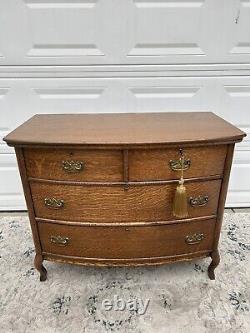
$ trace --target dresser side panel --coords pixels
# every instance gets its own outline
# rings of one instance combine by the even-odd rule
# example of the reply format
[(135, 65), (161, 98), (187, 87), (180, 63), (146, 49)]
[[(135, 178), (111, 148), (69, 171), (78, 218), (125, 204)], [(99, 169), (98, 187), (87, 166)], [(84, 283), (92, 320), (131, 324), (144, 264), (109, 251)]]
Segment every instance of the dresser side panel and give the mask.
[(15, 147), (15, 151), (17, 159), (18, 165), (23, 187), (24, 193), (25, 198), (28, 210), (28, 212), (31, 228), (34, 242), (36, 253), (40, 255), (42, 251), (41, 250), (41, 244), (38, 230), (37, 223), (35, 219), (35, 214), (33, 205), (33, 201), (31, 193), (30, 187), (27, 176), (27, 171), (25, 162), (24, 153), (22, 148)]
[(218, 206), (217, 213), (217, 219), (215, 227), (214, 237), (213, 250), (217, 250), (218, 245), (221, 231), (221, 227), (222, 225), (224, 212), (227, 193), (230, 175), (232, 164), (235, 144), (229, 144), (227, 148), (227, 153), (225, 161), (224, 170), (220, 193)]

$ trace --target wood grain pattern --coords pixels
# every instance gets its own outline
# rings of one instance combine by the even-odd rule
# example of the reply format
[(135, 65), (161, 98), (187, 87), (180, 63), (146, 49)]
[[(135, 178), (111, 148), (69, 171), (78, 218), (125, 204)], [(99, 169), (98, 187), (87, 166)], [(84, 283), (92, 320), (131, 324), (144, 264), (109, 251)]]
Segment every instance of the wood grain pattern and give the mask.
[(37, 226), (37, 223), (35, 219), (35, 214), (34, 209), (31, 192), (27, 176), (25, 161), (24, 156), (23, 149), (21, 148), (16, 147), (15, 150), (16, 155), (20, 174), (25, 197), (26, 204), (28, 209), (29, 218), (34, 242), (36, 253), (41, 256), (41, 247), (39, 234)]
[(220, 235), (224, 212), (224, 208), (225, 204), (227, 191), (228, 187), (231, 168), (232, 164), (234, 149), (235, 144), (230, 144), (232, 145), (228, 145), (227, 154), (225, 162), (223, 179), (222, 182), (220, 195), (219, 200), (219, 204), (217, 214), (218, 212), (217, 218), (214, 235), (213, 250), (210, 255), (212, 259), (212, 261), (208, 269), (208, 274), (210, 279), (213, 280), (215, 279), (214, 269), (218, 266), (220, 261), (220, 257), (219, 253), (218, 246)]
[[(73, 221), (92, 222), (100, 222), (155, 221), (164, 221), (173, 219), (172, 212), (172, 205), (176, 184), (164, 185), (136, 186), (130, 186), (126, 192), (122, 186), (101, 186), (103, 187), (93, 186), (89, 187), (52, 184), (45, 184), (32, 182), (31, 187), (36, 216), (38, 217)], [(186, 184), (188, 196), (193, 197), (200, 195), (209, 195), (209, 201), (207, 205), (203, 207), (193, 207), (189, 206), (189, 217), (195, 217), (216, 214), (221, 180), (214, 180), (199, 183), (199, 182), (190, 183)], [(64, 200), (64, 207), (57, 210), (45, 207), (43, 199), (52, 197)]]
[(109, 267), (116, 267), (114, 266), (122, 267), (126, 266), (130, 267), (160, 265), (182, 261), (188, 261), (208, 257), (210, 252), (209, 250), (204, 250), (206, 251), (201, 251), (193, 253), (169, 256), (153, 257), (138, 258), (122, 259), (111, 259), (89, 258), (76, 256), (62, 255), (58, 255), (46, 252), (43, 252), (43, 258), (47, 260), (60, 263), (75, 264), (85, 266), (104, 267), (108, 266)]
[[(123, 181), (123, 153), (119, 150), (114, 151), (96, 150), (63, 149), (41, 149), (31, 149), (25, 149), (25, 158), (29, 177), (60, 180), (83, 181)], [(62, 161), (71, 161), (69, 160), (83, 161), (83, 170), (76, 173), (67, 173), (62, 167)]]
[[(111, 259), (120, 258), (136, 258), (169, 256), (190, 253), (212, 249), (213, 233), (215, 224), (215, 220), (205, 220), (207, 221), (192, 222), (188, 225), (182, 224), (147, 227), (82, 227), (59, 225), (60, 224), (39, 223), (39, 230), (42, 241), (42, 247), (43, 251), (56, 254), (74, 256), (93, 258), (107, 258)], [(188, 245), (185, 240), (186, 236), (195, 234), (196, 233), (203, 233), (204, 238), (199, 244)], [(50, 237), (55, 236), (67, 237), (69, 241), (67, 246), (60, 246), (51, 242)]]
[(218, 142), (232, 142), (241, 141), (246, 134), (239, 129), (210, 112), (179, 112), (173, 113), (169, 112), (167, 113), (142, 113), (120, 114), (92, 114), (36, 115), (5, 137), (4, 140), (10, 145), (34, 144), (51, 145), (112, 145), (165, 144), (174, 144)]
[[(117, 182), (161, 180), (179, 179), (180, 173), (171, 169), (169, 163), (170, 160), (178, 160), (180, 156), (178, 148), (170, 149), (124, 150), (123, 152), (118, 150), (95, 150), (73, 149), (57, 149), (57, 152), (53, 149), (25, 149), (25, 160), (29, 177), (48, 180), (57, 180), (102, 182), (108, 181), (111, 182)], [(222, 175), (226, 153), (227, 145), (214, 146), (197, 148), (188, 148), (184, 150), (185, 157), (191, 160), (191, 167), (184, 172), (186, 177), (204, 177), (212, 175)], [(62, 161), (72, 161), (70, 160), (83, 161), (83, 170), (76, 173), (69, 173), (62, 168)]]
[[(170, 160), (178, 160), (180, 157), (179, 149), (175, 148), (171, 149), (151, 149), (129, 150), (129, 161), (130, 179), (131, 181), (152, 180), (156, 180), (179, 179), (180, 175), (180, 172), (171, 170), (169, 163)], [(187, 148), (183, 150), (184, 155), (186, 159), (190, 159), (191, 165), (189, 169), (184, 172), (185, 178), (202, 177), (212, 175), (222, 175), (223, 171), (227, 148), (226, 144), (217, 146), (200, 147), (192, 148)]]
[(230, 173), (232, 165), (233, 156), (234, 150), (234, 144), (230, 145), (228, 145), (227, 154), (227, 156), (225, 161), (225, 165), (223, 178), (221, 186), (221, 190), (219, 200), (219, 204), (217, 213), (218, 213), (216, 226), (215, 231), (214, 242), (213, 247), (215, 251), (218, 247), (219, 240), (220, 234), (223, 218), (227, 192), (228, 188)]
[[(204, 257), (210, 255), (212, 259), (208, 272), (210, 279), (215, 279), (214, 271), (220, 260), (218, 245), (234, 147), (234, 143), (241, 141), (245, 133), (211, 113), (198, 113), (124, 114), (81, 115), (37, 115), (7, 136), (4, 141), (15, 146), (19, 167), (24, 189), (36, 251), (35, 266), (40, 273), (41, 282), (46, 279), (47, 273), (42, 263), (44, 259), (61, 262), (100, 266), (125, 266), (152, 265)], [(208, 196), (208, 202), (205, 206), (189, 207), (189, 219), (177, 220), (172, 215), (173, 198), (179, 174), (170, 170), (169, 159), (178, 160), (180, 148), (184, 149), (185, 157), (191, 159), (191, 168), (184, 173), (188, 197)], [(83, 160), (84, 166), (83, 172), (75, 174), (62, 171), (62, 160)], [(49, 205), (56, 203), (57, 210), (45, 205), (45, 198), (57, 200), (46, 200)], [(185, 236), (189, 236), (188, 241), (196, 244), (188, 244)]]
[(15, 151), (17, 159), (20, 174), (24, 191), (25, 198), (27, 206), (30, 223), (36, 254), (34, 260), (34, 264), (35, 268), (39, 271), (40, 275), (40, 281), (45, 281), (47, 277), (47, 272), (43, 264), (43, 259), (41, 245), (40, 237), (38, 229), (37, 220), (36, 222), (34, 208), (29, 184), (28, 179), (23, 149), (19, 147), (15, 147)]
[(104, 226), (108, 227), (121, 226), (141, 226), (139, 227), (148, 226), (153, 226), (170, 224), (187, 223), (211, 219), (216, 219), (217, 215), (211, 215), (207, 216), (197, 217), (181, 219), (177, 219), (165, 221), (156, 221), (144, 222), (140, 221), (134, 222), (79, 222), (66, 220), (57, 220), (42, 218), (35, 217), (37, 218), (35, 218), (37, 222), (48, 223), (62, 224), (76, 226)]

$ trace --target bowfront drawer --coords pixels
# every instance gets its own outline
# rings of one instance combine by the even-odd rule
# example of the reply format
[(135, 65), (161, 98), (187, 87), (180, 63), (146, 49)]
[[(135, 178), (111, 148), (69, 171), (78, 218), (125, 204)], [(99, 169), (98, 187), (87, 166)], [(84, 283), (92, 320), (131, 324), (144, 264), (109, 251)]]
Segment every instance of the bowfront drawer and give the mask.
[(125, 258), (146, 258), (170, 256), (193, 253), (200, 251), (210, 251), (212, 248), (215, 220), (208, 220), (188, 223), (145, 227), (136, 226), (122, 227), (100, 227), (74, 226), (51, 223), (38, 223), (39, 231), (43, 252), (61, 255), (91, 258)]
[[(85, 222), (98, 222), (161, 221), (174, 220), (172, 213), (173, 200), (176, 187), (176, 183), (165, 185), (131, 185), (127, 191), (121, 186), (87, 186), (69, 185), (49, 184), (37, 182), (31, 182), (31, 188), (36, 216), (42, 218), (54, 219)], [(189, 217), (197, 217), (217, 214), (217, 208), (221, 182), (220, 180), (212, 180), (214, 181), (190, 182), (186, 183), (189, 206)]]
[[(131, 181), (161, 180), (178, 179), (180, 176), (179, 166), (180, 152), (178, 148), (173, 148), (169, 149), (151, 149), (143, 150), (145, 149), (131, 150), (129, 153), (129, 173)], [(187, 148), (183, 149), (184, 159), (185, 157), (184, 172), (185, 178), (212, 176), (213, 175), (222, 175), (223, 173), (227, 147), (226, 145), (216, 145), (218, 146), (197, 147)]]
[(123, 156), (121, 150), (92, 150), (70, 149), (52, 149), (25, 149), (25, 159), (27, 171), (29, 177), (39, 178), (53, 180), (87, 181), (123, 181)]

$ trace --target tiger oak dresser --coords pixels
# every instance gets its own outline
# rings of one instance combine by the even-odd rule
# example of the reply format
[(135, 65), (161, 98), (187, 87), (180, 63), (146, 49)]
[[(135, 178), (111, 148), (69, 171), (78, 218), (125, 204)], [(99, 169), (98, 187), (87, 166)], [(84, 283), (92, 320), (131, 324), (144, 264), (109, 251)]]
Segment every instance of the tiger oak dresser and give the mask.
[[(36, 252), (35, 267), (40, 273), (40, 281), (46, 280), (47, 273), (42, 260), (47, 260), (84, 265), (107, 266), (130, 266), (162, 264), (210, 256), (212, 260), (208, 270), (209, 279), (215, 279), (214, 270), (220, 261), (218, 245), (229, 178), (235, 143), (241, 141), (246, 134), (242, 131), (210, 112), (179, 113), (105, 114), (36, 115), (5, 137), (5, 141), (15, 149), (24, 190)], [(173, 201), (181, 173), (185, 188), (186, 197), (184, 201), (187, 211), (185, 217), (179, 218), (173, 214)]]

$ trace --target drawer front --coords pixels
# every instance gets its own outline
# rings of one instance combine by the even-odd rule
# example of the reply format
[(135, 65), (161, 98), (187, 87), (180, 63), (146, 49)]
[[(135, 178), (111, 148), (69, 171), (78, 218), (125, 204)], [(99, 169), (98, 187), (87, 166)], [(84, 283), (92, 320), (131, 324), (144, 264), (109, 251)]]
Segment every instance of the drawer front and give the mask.
[(106, 151), (102, 150), (56, 149), (50, 148), (52, 149), (25, 149), (25, 158), (28, 176), (30, 177), (46, 179), (59, 180), (82, 181), (123, 181), (123, 156), (121, 150), (108, 150)]
[[(36, 216), (42, 218), (88, 222), (101, 222), (156, 221), (173, 220), (172, 211), (173, 199), (176, 187), (176, 184), (139, 186), (130, 186), (128, 190), (124, 190), (122, 186), (79, 186), (69, 185), (47, 184), (35, 182), (31, 182), (31, 188), (34, 204)], [(216, 214), (221, 183), (220, 179), (211, 181), (186, 183), (188, 198), (193, 198), (192, 203), (198, 198), (198, 204), (192, 206), (190, 201), (189, 208), (189, 217), (196, 217), (212, 215)]]
[[(178, 148), (171, 149), (159, 149), (137, 150), (131, 150), (129, 153), (129, 173), (131, 181), (161, 180), (178, 179), (180, 176), (180, 172), (173, 170), (175, 166), (173, 162), (178, 160), (180, 157), (180, 153)], [(183, 151), (185, 159), (191, 164), (187, 164), (187, 169), (183, 172), (186, 178), (210, 176), (211, 175), (222, 175), (223, 173), (227, 147), (226, 145), (219, 145), (217, 146), (200, 147), (190, 148), (185, 148)]]
[(51, 223), (38, 223), (41, 242), (43, 251), (48, 253), (89, 258), (145, 258), (167, 256), (172, 256), (182, 254), (192, 253), (200, 251), (210, 251), (212, 248), (215, 221), (212, 219), (203, 221), (187, 223), (146, 227), (124, 227), (99, 227), (73, 226)]

